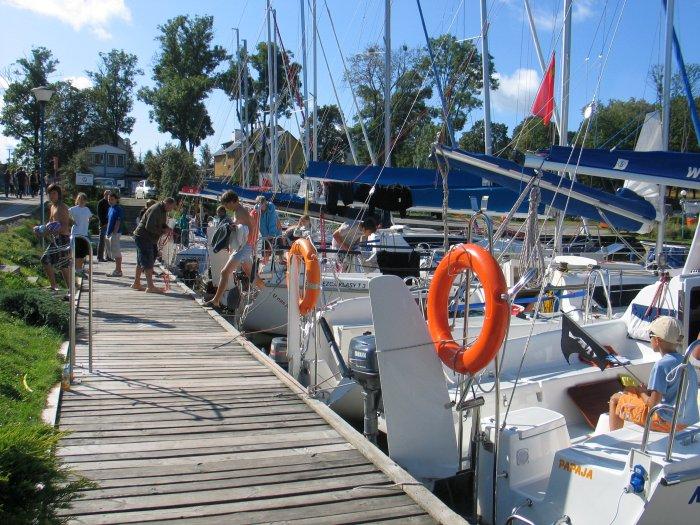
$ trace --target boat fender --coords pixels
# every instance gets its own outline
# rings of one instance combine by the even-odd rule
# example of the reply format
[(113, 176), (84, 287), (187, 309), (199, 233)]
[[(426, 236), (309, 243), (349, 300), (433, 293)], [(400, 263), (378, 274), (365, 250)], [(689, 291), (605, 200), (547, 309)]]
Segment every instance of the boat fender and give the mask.
[[(486, 366), (498, 352), (505, 338), (511, 315), (505, 278), (497, 261), (486, 249), (474, 244), (462, 244), (452, 248), (440, 262), (435, 272), (428, 292), (427, 309), (428, 329), (438, 354), (443, 363), (456, 372), (463, 374), (475, 374)], [(484, 321), (479, 337), (471, 344), (466, 346), (453, 340), (450, 328), (448, 312), (448, 302), (454, 280), (459, 273), (466, 270), (472, 270), (482, 284), (484, 296)]]

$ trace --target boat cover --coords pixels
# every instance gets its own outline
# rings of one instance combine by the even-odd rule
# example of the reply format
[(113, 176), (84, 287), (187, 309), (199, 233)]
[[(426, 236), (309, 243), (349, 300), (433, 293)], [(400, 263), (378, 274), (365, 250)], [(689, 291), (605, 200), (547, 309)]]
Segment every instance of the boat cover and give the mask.
[(633, 180), (687, 188), (700, 189), (700, 154), (659, 151), (644, 151), (585, 149), (557, 146), (553, 146), (547, 151), (526, 156), (525, 166), (550, 171), (559, 171), (624, 180)]
[(533, 177), (537, 177), (543, 203), (563, 211), (569, 215), (610, 222), (616, 228), (629, 231), (640, 232), (650, 231), (656, 218), (656, 210), (652, 204), (630, 191), (623, 189), (613, 194), (581, 184), (552, 173), (536, 171), (508, 160), (483, 154), (469, 152), (440, 145), (436, 150), (437, 154), (445, 159), (451, 169), (470, 171), (476, 176), (484, 178), (519, 194)]

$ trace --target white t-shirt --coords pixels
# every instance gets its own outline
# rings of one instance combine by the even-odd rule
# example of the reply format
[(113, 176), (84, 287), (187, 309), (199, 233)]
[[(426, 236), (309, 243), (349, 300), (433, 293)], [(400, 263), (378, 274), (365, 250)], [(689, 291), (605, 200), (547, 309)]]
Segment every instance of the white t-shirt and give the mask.
[(71, 234), (75, 235), (88, 236), (89, 222), (92, 215), (93, 215), (90, 209), (86, 206), (79, 206), (77, 205), (69, 208), (69, 213), (74, 223), (71, 229)]

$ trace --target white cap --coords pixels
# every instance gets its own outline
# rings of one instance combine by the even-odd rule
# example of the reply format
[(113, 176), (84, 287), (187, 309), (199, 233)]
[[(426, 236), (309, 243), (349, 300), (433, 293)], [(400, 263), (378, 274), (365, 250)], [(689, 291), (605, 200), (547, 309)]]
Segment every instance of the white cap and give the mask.
[(680, 324), (678, 322), (675, 318), (667, 316), (660, 316), (651, 323), (649, 327), (649, 335), (657, 337), (668, 343), (676, 345), (682, 341)]

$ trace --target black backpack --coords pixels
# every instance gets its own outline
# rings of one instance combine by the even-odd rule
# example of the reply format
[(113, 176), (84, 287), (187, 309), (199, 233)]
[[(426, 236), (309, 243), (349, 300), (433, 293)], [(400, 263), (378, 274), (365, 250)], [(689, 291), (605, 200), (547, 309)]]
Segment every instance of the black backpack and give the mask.
[(228, 247), (231, 232), (230, 227), (231, 222), (228, 220), (224, 220), (218, 225), (216, 230), (212, 238), (212, 248), (214, 253), (218, 253), (220, 251)]

